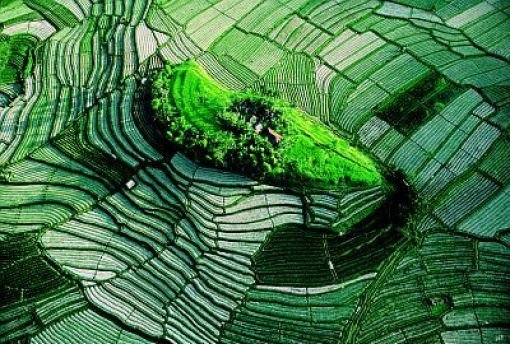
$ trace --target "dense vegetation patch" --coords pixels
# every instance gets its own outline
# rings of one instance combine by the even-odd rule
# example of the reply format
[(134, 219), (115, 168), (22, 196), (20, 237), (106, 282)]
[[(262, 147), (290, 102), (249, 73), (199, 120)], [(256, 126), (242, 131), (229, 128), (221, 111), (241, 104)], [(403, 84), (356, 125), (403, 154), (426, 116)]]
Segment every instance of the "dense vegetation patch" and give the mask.
[(29, 52), (31, 48), (36, 42), (35, 37), (27, 34), (19, 34), (14, 36), (0, 35), (0, 85), (4, 85), (8, 84), (17, 83), (22, 79), (23, 71), (27, 64)]
[(153, 99), (152, 104), (157, 116), (166, 126), (169, 139), (182, 151), (196, 161), (214, 167), (227, 169), (260, 180), (272, 182), (283, 182), (287, 185), (329, 189), (344, 186), (373, 186), (382, 184), (382, 178), (374, 162), (367, 156), (336, 135), (327, 127), (298, 109), (279, 99), (250, 92), (236, 92), (225, 89), (214, 80), (195, 62), (190, 61), (177, 66), (166, 66), (164, 70), (157, 74), (153, 84)]

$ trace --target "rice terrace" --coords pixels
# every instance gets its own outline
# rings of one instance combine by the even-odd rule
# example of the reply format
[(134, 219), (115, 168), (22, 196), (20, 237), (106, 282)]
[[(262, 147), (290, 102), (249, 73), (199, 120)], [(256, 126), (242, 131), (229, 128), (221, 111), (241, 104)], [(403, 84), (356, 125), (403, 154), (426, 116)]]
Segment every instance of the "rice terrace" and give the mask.
[(510, 0), (0, 0), (0, 343), (13, 344), (266, 344), (510, 344)]

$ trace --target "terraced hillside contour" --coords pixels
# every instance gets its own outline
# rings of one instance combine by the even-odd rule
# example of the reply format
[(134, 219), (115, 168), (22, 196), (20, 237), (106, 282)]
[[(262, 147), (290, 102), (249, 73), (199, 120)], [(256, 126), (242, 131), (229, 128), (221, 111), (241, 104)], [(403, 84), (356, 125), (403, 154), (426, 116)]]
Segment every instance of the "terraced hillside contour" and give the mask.
[[(510, 339), (510, 201), (509, 176), (510, 71), (509, 4), (504, 0), (392, 0), (176, 0), (170, 1), (0, 0), (1, 36), (30, 35), (33, 48), (15, 65), (23, 72), (0, 87), (0, 343), (505, 343)], [(403, 172), (419, 198), (419, 209), (403, 227), (390, 222), (366, 220), (347, 236), (303, 229), (302, 198), (237, 175), (201, 167), (165, 146), (143, 101), (145, 78), (168, 63), (177, 64), (193, 58), (216, 80), (231, 90), (272, 91), (363, 146), (385, 166)], [(309, 197), (328, 216), (328, 194)], [(354, 202), (369, 202), (379, 196), (367, 191)], [(352, 198), (339, 203), (344, 214), (351, 214)], [(403, 109), (405, 96), (413, 106)]]

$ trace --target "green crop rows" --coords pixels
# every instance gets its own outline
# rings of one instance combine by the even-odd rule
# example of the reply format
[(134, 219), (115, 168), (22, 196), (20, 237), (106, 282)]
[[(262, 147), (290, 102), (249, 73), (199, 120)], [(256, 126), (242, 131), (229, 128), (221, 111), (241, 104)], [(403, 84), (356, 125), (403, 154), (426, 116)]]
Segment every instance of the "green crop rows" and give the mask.
[[(247, 344), (496, 343), (510, 343), (510, 3), (506, 0), (105, 0), (0, 0), (0, 343), (155, 343), (190, 344), (213, 343)], [(178, 152), (166, 141), (150, 107), (150, 80), (165, 64), (175, 65), (194, 59), (224, 89), (275, 95), (320, 120), (335, 133), (359, 146), (388, 171), (404, 176), (418, 203), (408, 217), (410, 198), (388, 203), (380, 187), (298, 193), (236, 174), (199, 165)], [(343, 236), (328, 230), (333, 225), (345, 223), (374, 207), (380, 207)]]

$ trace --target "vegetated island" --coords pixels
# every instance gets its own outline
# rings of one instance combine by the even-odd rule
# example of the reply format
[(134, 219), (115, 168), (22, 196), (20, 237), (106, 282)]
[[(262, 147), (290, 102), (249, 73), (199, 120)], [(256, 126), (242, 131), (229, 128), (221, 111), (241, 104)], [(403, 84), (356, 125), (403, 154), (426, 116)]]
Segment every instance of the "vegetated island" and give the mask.
[(165, 124), (166, 133), (171, 142), (188, 157), (202, 164), (239, 173), (260, 181), (286, 186), (295, 190), (340, 189), (344, 187), (362, 187), (383, 186), (384, 180), (375, 163), (366, 155), (332, 132), (327, 126), (286, 102), (275, 97), (246, 92), (231, 91), (223, 87), (210, 76), (195, 62), (191, 60), (178, 65), (168, 65), (154, 77), (152, 92), (152, 106), (158, 119)]

